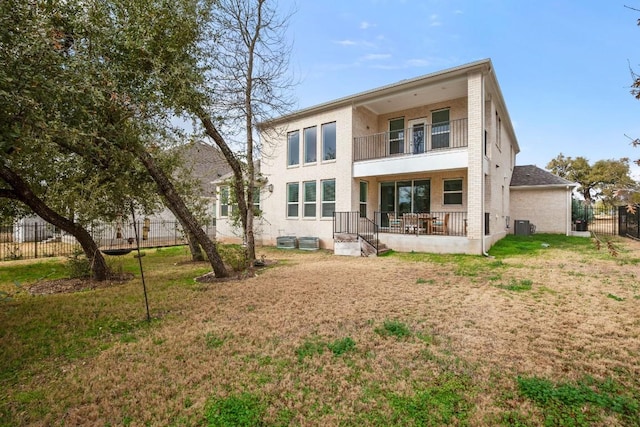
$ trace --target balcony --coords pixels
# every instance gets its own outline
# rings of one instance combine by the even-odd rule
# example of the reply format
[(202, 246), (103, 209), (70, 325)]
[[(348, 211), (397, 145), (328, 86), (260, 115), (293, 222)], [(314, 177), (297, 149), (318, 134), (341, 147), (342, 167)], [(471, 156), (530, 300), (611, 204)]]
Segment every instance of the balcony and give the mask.
[(433, 152), (440, 152), (453, 149), (465, 148), (468, 144), (468, 120), (464, 118), (447, 122), (416, 126), (402, 130), (398, 130), (359, 137), (354, 137), (354, 161), (360, 161), (410, 156)]

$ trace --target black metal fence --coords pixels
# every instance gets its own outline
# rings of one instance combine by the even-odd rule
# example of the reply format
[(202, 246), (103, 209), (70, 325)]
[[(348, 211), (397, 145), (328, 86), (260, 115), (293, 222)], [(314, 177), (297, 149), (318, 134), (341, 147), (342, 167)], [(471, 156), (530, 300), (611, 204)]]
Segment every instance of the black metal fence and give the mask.
[[(0, 226), (0, 261), (41, 258), (71, 255), (80, 249), (79, 245), (74, 237), (49, 224), (39, 221), (28, 221)], [(150, 248), (183, 245), (187, 243), (185, 235), (178, 221), (158, 221), (142, 220), (136, 222), (141, 247)], [(101, 249), (119, 249), (136, 248), (134, 224), (128, 221), (109, 223), (99, 223), (88, 226), (88, 230)], [(207, 226), (203, 229), (211, 238), (215, 238), (215, 226)]]
[(620, 234), (618, 208), (607, 206), (589, 205), (574, 199), (572, 206), (572, 226), (574, 231), (588, 231), (602, 235), (616, 235)]
[(622, 236), (640, 239), (640, 205), (635, 205), (631, 207), (624, 206), (618, 207), (618, 212), (619, 234)]

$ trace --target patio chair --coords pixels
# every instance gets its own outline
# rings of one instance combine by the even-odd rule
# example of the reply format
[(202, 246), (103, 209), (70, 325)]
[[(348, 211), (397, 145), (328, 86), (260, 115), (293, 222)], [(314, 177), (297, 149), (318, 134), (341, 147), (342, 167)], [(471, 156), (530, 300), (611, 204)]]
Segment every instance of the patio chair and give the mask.
[(448, 226), (450, 214), (446, 213), (443, 221), (434, 221), (432, 224), (432, 233), (435, 234), (441, 234), (448, 235), (449, 233)]
[(410, 232), (414, 233), (417, 232), (418, 226), (418, 219), (417, 214), (413, 213), (407, 213), (403, 215), (403, 219), (405, 232)]
[(390, 231), (394, 230), (395, 229), (400, 229), (402, 221), (401, 220), (396, 218), (396, 216), (394, 212), (390, 212), (389, 214), (388, 212), (389, 227)]

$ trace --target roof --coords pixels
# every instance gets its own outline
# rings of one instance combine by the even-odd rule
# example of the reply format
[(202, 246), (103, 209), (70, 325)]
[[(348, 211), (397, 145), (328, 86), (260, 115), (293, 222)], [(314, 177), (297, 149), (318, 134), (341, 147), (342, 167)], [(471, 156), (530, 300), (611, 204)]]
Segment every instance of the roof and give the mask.
[(177, 149), (184, 162), (184, 168), (190, 172), (192, 177), (200, 182), (200, 195), (204, 197), (210, 197), (212, 194), (212, 188), (211, 183), (220, 177), (229, 173), (231, 169), (221, 151), (216, 147), (198, 141), (194, 141), (183, 145), (178, 146)]
[(362, 92), (298, 110), (289, 114), (260, 123), (258, 127), (268, 127), (339, 108), (361, 105), (392, 97), (397, 97), (430, 84), (440, 90), (443, 83), (461, 79), (465, 81), (469, 72), (479, 71), (489, 78), (487, 84), (492, 87), (497, 98), (497, 103), (501, 108), (501, 114), (508, 131), (512, 137), (516, 153), (520, 151), (519, 145), (512, 124), (491, 60), (488, 58), (412, 78)]
[(510, 184), (511, 187), (559, 187), (576, 186), (577, 184), (560, 177), (549, 172), (534, 165), (524, 165), (522, 166), (515, 166), (513, 172)]

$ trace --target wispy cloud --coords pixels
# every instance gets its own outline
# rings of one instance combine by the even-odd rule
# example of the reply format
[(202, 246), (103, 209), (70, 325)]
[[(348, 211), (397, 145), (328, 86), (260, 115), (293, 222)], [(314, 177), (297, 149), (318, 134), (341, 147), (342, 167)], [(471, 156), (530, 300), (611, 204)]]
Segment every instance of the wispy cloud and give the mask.
[(364, 56), (359, 59), (367, 61), (382, 60), (391, 58), (391, 54), (368, 54)]
[(365, 30), (376, 26), (370, 22), (364, 21), (360, 23), (359, 27), (361, 30)]
[(425, 59), (410, 59), (406, 61), (407, 66), (410, 67), (423, 67), (430, 66), (431, 62)]
[(437, 26), (441, 26), (442, 24), (439, 15), (435, 14), (432, 14), (429, 18), (430, 22), (430, 26), (434, 27)]
[(334, 43), (344, 46), (354, 46), (358, 44), (356, 41), (346, 39), (344, 40), (334, 41)]
[(465, 14), (463, 13), (465, 12), (459, 9), (456, 10), (455, 9), (453, 13), (457, 15)]

